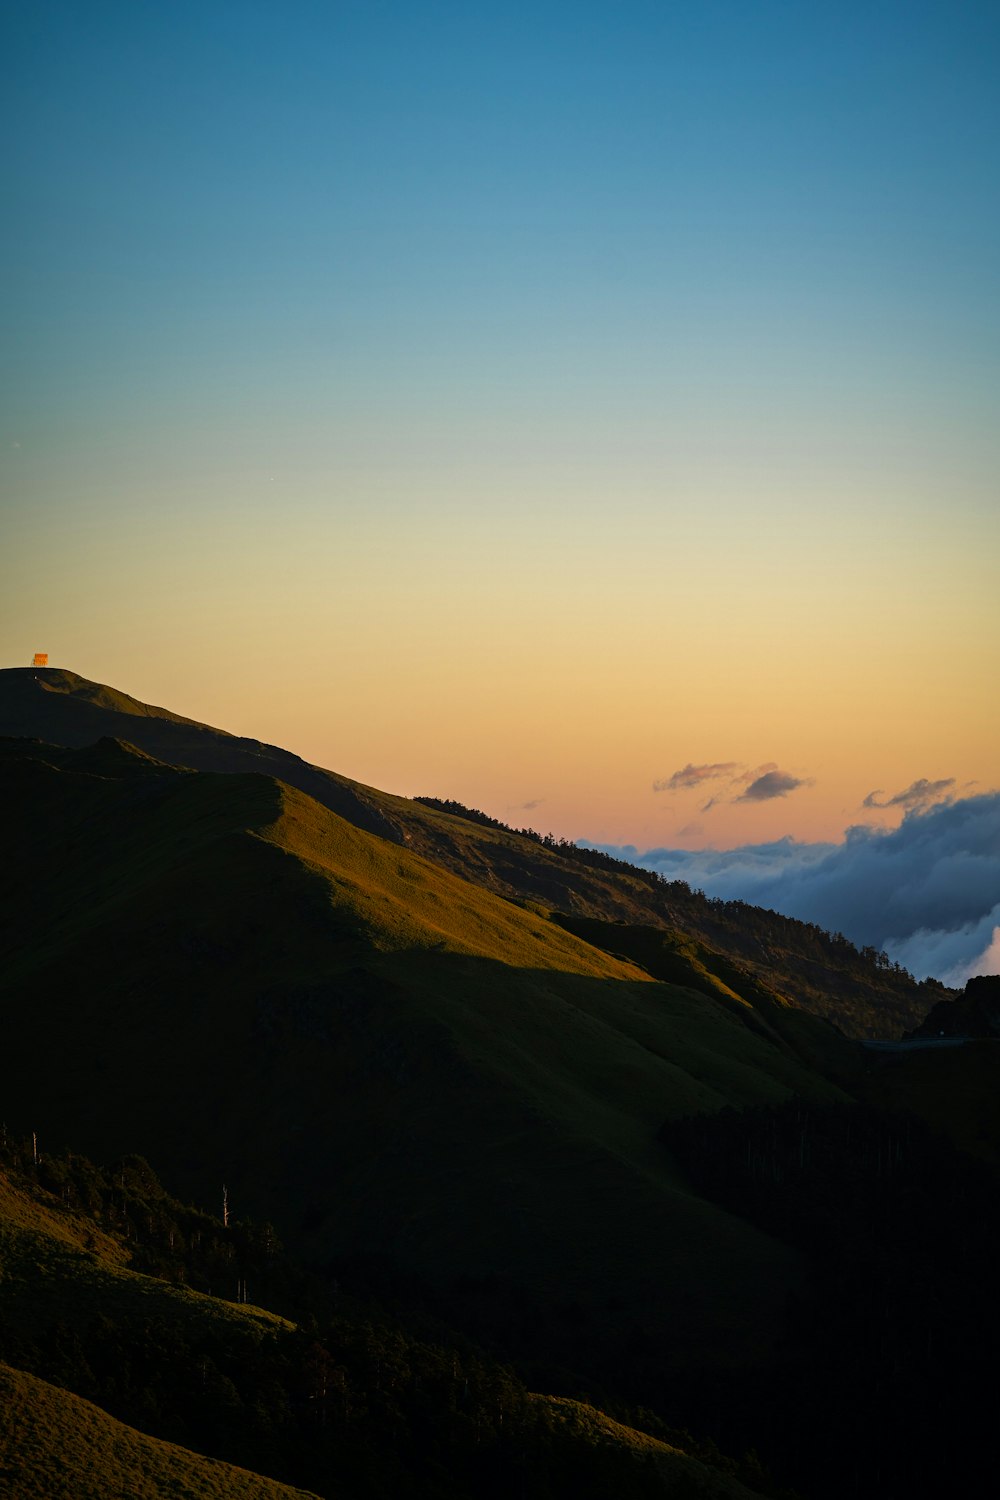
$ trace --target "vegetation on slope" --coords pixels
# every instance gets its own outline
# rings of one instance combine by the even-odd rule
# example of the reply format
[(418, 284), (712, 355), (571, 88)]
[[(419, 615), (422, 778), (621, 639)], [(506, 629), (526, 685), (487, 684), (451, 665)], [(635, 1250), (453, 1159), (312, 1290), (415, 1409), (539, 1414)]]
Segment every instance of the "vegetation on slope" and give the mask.
[[(284, 1485), (194, 1455), (194, 1447), (329, 1497), (403, 1493), (445, 1500), (518, 1493), (541, 1500), (613, 1493), (638, 1500), (673, 1493), (746, 1496), (733, 1471), (709, 1466), (662, 1439), (627, 1427), (585, 1405), (532, 1395), (517, 1378), (468, 1347), (427, 1343), (386, 1318), (379, 1310), (298, 1271), (284, 1259), (271, 1236), (246, 1224), (222, 1225), (168, 1197), (145, 1162), (132, 1158), (104, 1172), (79, 1155), (50, 1156), (26, 1141), (11, 1139), (0, 1153), (0, 1292), (0, 1387), (10, 1398), (0, 1424), (0, 1447), (14, 1494), (98, 1494), (285, 1495)], [(186, 1289), (215, 1263), (229, 1279), (241, 1271), (299, 1315), (301, 1325)], [(156, 1263), (172, 1285), (143, 1276), (123, 1261)]]
[[(782, 1306), (795, 1279), (794, 1257), (685, 1192), (651, 1146), (661, 1114), (838, 1091), (741, 1011), (650, 975), (546, 921), (350, 825), (300, 793), (265, 778), (184, 773), (132, 757), (118, 744), (77, 752), (21, 745), (10, 748), (9, 861), (0, 879), (17, 930), (3, 970), (9, 991), (7, 1070), (12, 1106), (107, 1159), (135, 1144), (203, 1202), (215, 1202), (225, 1179), (240, 1210), (279, 1223), (283, 1238), (322, 1259), (380, 1252), (446, 1284), (500, 1274), (522, 1300), (525, 1327), (557, 1296), (581, 1301), (587, 1326), (565, 1332), (571, 1344), (620, 1345), (623, 1307), (669, 1335), (660, 1357), (674, 1362), (757, 1359), (780, 1336)], [(682, 1289), (694, 1282), (713, 1286), (708, 1316)]]
[(995, 1039), (1000, 1038), (1000, 975), (979, 975), (969, 979), (962, 994), (954, 999), (939, 1001), (921, 1024), (911, 1035), (916, 1038), (932, 1038), (946, 1037)]
[(800, 1356), (755, 1411), (756, 1439), (767, 1452), (781, 1451), (781, 1471), (829, 1500), (858, 1490), (890, 1497), (978, 1493), (994, 1422), (993, 1354), (1000, 1340), (1000, 1313), (992, 1290), (1000, 1222), (1000, 1182), (996, 1169), (972, 1158), (914, 1115), (864, 1104), (810, 1105), (797, 1101), (666, 1123), (661, 1137), (696, 1189), (803, 1251), (812, 1269), (796, 1322)]
[(104, 736), (118, 737), (171, 764), (219, 772), (268, 774), (296, 787), (357, 826), (410, 849), (466, 879), (506, 897), (534, 903), (569, 915), (680, 929), (752, 968), (762, 982), (803, 1008), (833, 1020), (849, 1035), (891, 1037), (917, 1024), (944, 991), (929, 983), (920, 985), (873, 950), (858, 951), (845, 937), (738, 902), (721, 902), (600, 853), (527, 830), (516, 831), (462, 804), (431, 798), (410, 800), (360, 785), (259, 741), (239, 738), (149, 706), (62, 669), (0, 671), (0, 734), (36, 737), (62, 745), (85, 746)]
[(515, 830), (499, 820), (452, 800), (420, 796), (415, 801), (446, 816), (449, 832), (429, 824), (413, 837), (423, 852), (510, 895), (529, 893), (561, 914), (579, 919), (593, 918), (682, 931), (752, 971), (766, 987), (780, 992), (799, 1007), (836, 1023), (848, 1036), (896, 1036), (923, 1017), (934, 1002), (949, 993), (934, 979), (918, 983), (904, 968), (873, 948), (859, 949), (843, 935), (742, 901), (711, 898), (680, 880), (670, 880), (598, 850), (524, 828)]
[[(974, 1329), (964, 1311), (949, 1331), (947, 1296), (923, 1319), (920, 1286), (961, 1263), (986, 1285), (993, 1186), (910, 1126), (877, 1124), (876, 1110), (910, 1108), (986, 1159), (996, 1159), (996, 1044), (865, 1051), (802, 1010), (779, 976), (808, 968), (808, 928), (691, 895), (690, 919), (642, 905), (651, 883), (563, 857), (536, 840), (347, 786), (392, 829), (381, 837), (270, 775), (242, 773), (244, 749), (218, 774), (180, 770), (126, 744), (107, 741), (75, 750), (21, 742), (3, 750), (8, 859), (1, 871), (5, 1049), (0, 1077), (11, 1113), (108, 1159), (135, 1147), (164, 1162), (170, 1179), (218, 1210), (224, 1180), (237, 1211), (268, 1220), (323, 1272), (326, 1289), (310, 1314), (265, 1228), (198, 1226), (149, 1186), (144, 1165), (121, 1164), (116, 1199), (72, 1163), (30, 1162), (36, 1186), (62, 1196), (58, 1234), (41, 1224), (52, 1203), (9, 1193), (5, 1247), (7, 1360), (45, 1379), (69, 1381), (125, 1421), (198, 1446), (318, 1491), (380, 1495), (419, 1481), (427, 1495), (510, 1493), (628, 1493), (576, 1429), (611, 1433), (612, 1418), (588, 1414), (590, 1395), (632, 1426), (620, 1403), (648, 1407), (737, 1451), (757, 1444), (784, 1479), (817, 1496), (865, 1488), (913, 1497), (975, 1467), (949, 1438), (963, 1405), (984, 1420), (967, 1353)], [(933, 1450), (924, 1468), (894, 1450), (917, 1440), (919, 1380), (892, 1384), (902, 1363), (932, 1380), (940, 1350), (966, 1366), (944, 1433), (920, 1431)], [(848, 1138), (880, 1143), (909, 1132), (933, 1170), (922, 1178), (908, 1158), (889, 1192), (867, 1146), (855, 1160)], [(865, 1006), (865, 954), (831, 965), (829, 935), (819, 935), (810, 985), (832, 977)], [(812, 1156), (782, 1123), (806, 1108), (824, 1147)], [(226, 759), (216, 731), (181, 726), (188, 743)], [(859, 1421), (851, 1363), (860, 1356), (873, 1371)], [(218, 1298), (218, 1290), (263, 1301), (297, 1325)], [(173, 753), (171, 721), (133, 713)], [(638, 1449), (672, 1439), (647, 1412)], [(919, 1206), (924, 1199), (951, 1229), (928, 1235)], [(655, 1465), (626, 1470), (638, 1493), (656, 1478)], [(656, 1143), (661, 1120), (696, 1123)], [(886, 998), (876, 954), (870, 1004)], [(878, 1413), (885, 1409), (889, 1450), (880, 1450)], [(170, 1282), (153, 1293), (145, 1269)]]
[(162, 1500), (166, 1495), (184, 1500), (308, 1500), (308, 1493), (147, 1435), (114, 1419), (94, 1404), (24, 1372), (0, 1363), (0, 1495), (11, 1500)]

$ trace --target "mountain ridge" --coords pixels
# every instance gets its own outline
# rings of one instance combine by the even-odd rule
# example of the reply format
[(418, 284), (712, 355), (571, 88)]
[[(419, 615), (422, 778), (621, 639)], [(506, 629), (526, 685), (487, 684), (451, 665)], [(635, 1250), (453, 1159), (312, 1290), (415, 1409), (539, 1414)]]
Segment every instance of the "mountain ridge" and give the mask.
[(109, 735), (128, 741), (164, 762), (209, 771), (265, 773), (292, 784), (360, 828), (415, 851), (465, 879), (505, 897), (580, 917), (684, 930), (747, 967), (769, 987), (802, 1008), (834, 1021), (851, 1036), (895, 1037), (919, 1024), (933, 1003), (951, 993), (933, 983), (916, 984), (911, 976), (882, 967), (840, 936), (745, 904), (712, 901), (680, 882), (655, 882), (646, 871), (601, 870), (561, 856), (554, 840), (549, 847), (489, 819), (478, 822), (455, 813), (369, 787), (311, 765), (286, 750), (229, 734), (149, 705), (63, 669), (10, 668), (0, 671), (0, 735), (32, 736), (77, 748)]
[[(615, 1492), (645, 1500), (676, 1493), (742, 1499), (754, 1493), (729, 1472), (678, 1447), (677, 1434), (650, 1435), (578, 1400), (532, 1392), (473, 1349), (427, 1345), (370, 1305), (333, 1295), (286, 1263), (269, 1227), (213, 1220), (166, 1195), (146, 1161), (131, 1156), (102, 1171), (77, 1153), (54, 1154), (4, 1132), (0, 1153), (0, 1495), (43, 1500), (180, 1495), (215, 1500), (237, 1495), (272, 1500), (402, 1493), (432, 1497), (502, 1495), (506, 1481), (541, 1479), (529, 1492), (545, 1498), (580, 1494), (579, 1476), (600, 1475)], [(304, 1307), (308, 1327), (246, 1303), (247, 1275), (256, 1292)], [(208, 1273), (216, 1295), (187, 1283)], [(234, 1457), (244, 1454), (254, 1462), (233, 1468)], [(439, 1480), (442, 1457), (452, 1465)], [(404, 1383), (403, 1410), (395, 1387)]]
[[(892, 1295), (893, 1256), (911, 1289), (927, 1282), (922, 1215), (939, 1203), (956, 1224), (933, 1241), (950, 1257), (990, 1219), (996, 1157), (995, 1102), (1000, 1056), (993, 1041), (863, 1047), (787, 993), (775, 956), (829, 973), (830, 951), (802, 925), (670, 887), (654, 921), (617, 918), (648, 913), (649, 879), (588, 869), (531, 838), (393, 798), (305, 766), (349, 817), (272, 771), (305, 763), (237, 750), (212, 730), (125, 709), (89, 684), (81, 693), (78, 747), (27, 736), (0, 740), (0, 811), (7, 847), (0, 869), (0, 985), (5, 1044), (0, 1063), (5, 1115), (105, 1162), (138, 1152), (157, 1163), (170, 1190), (214, 1208), (212, 1288), (246, 1299), (235, 1232), (218, 1223), (224, 1183), (229, 1212), (269, 1222), (335, 1302), (345, 1283), (417, 1320), (459, 1330), (497, 1361), (487, 1383), (503, 1404), (506, 1361), (557, 1402), (537, 1409), (545, 1430), (612, 1436), (616, 1402), (664, 1414), (739, 1453), (759, 1441), (826, 1497), (842, 1491), (852, 1458), (819, 1463), (833, 1430), (807, 1403), (811, 1359), (831, 1410), (849, 1419), (850, 1339), (877, 1353), (884, 1307), (919, 1388), (935, 1348), (907, 1325), (910, 1297)], [(77, 1235), (39, 1253), (56, 1278), (42, 1297), (28, 1290), (41, 1227), (25, 1221), (0, 1257), (24, 1336), (32, 1338), (32, 1303), (52, 1313), (38, 1356), (84, 1369), (74, 1338), (106, 1364), (120, 1344), (127, 1369), (142, 1372), (151, 1331), (129, 1334), (135, 1285)], [(124, 1166), (107, 1210), (168, 1274), (179, 1274), (178, 1256), (163, 1249), (165, 1223), (143, 1164)], [(380, 1374), (398, 1337), (337, 1326), (378, 1390), (379, 1422), (399, 1404)], [(20, 1152), (27, 1169), (69, 1193), (87, 1174), (52, 1165), (35, 1140)], [(78, 713), (65, 675), (39, 701), (58, 718)], [(113, 1310), (92, 1328), (59, 1328), (90, 1299)], [(931, 1337), (958, 1351), (945, 1307), (927, 1315)], [(346, 1404), (324, 1374), (323, 1420), (346, 1421)], [(198, 1303), (196, 1343), (228, 1312)], [(405, 1355), (396, 1377), (408, 1391), (424, 1357)], [(591, 1494), (602, 1496), (599, 1457), (585, 1444)], [(846, 945), (840, 975), (853, 984), (863, 957)], [(870, 1217), (889, 1181), (900, 1213)], [(574, 897), (562, 908), (538, 899), (547, 881)], [(879, 1423), (866, 1420), (861, 1455), (878, 1454)], [(159, 1306), (188, 1309), (184, 1289), (168, 1288)], [(922, 1141), (944, 1184), (918, 1172)], [(786, 1405), (803, 1436), (789, 1443), (781, 1430)], [(376, 831), (383, 808), (392, 811), (398, 839)], [(589, 1416), (591, 1396), (607, 1393), (608, 1418)], [(137, 730), (145, 746), (89, 730)], [(910, 1455), (894, 1456), (893, 1472), (915, 1475)], [(906, 1413), (892, 1415), (893, 1441), (908, 1430)], [(878, 1415), (878, 1370), (864, 1387)], [(9, 714), (26, 732), (42, 727), (21, 711)], [(204, 769), (186, 763), (185, 745), (204, 755)], [(451, 840), (453, 860), (426, 856)], [(948, 1452), (937, 1446), (937, 1483)]]
[[(101, 1158), (136, 1149), (160, 1162), (182, 1188), (209, 1202), (222, 1175), (235, 1195), (315, 1259), (386, 1249), (434, 1276), (506, 1274), (542, 1302), (557, 1288), (579, 1287), (589, 1304), (627, 1283), (651, 1319), (670, 1323), (676, 1360), (702, 1358), (717, 1339), (737, 1361), (774, 1342), (795, 1259), (687, 1194), (651, 1145), (661, 1115), (788, 1096), (841, 1097), (841, 1090), (730, 1008), (693, 988), (665, 983), (544, 919), (368, 833), (268, 776), (181, 771), (130, 759), (120, 745), (62, 751), (7, 741), (6, 764), (34, 784), (6, 807), (11, 854), (0, 881), (5, 910), (16, 927), (2, 972), (21, 1002), (7, 1017), (6, 1091), (11, 1109), (43, 1111), (60, 1133)], [(672, 1287), (712, 1274), (717, 1336)], [(334, 1212), (337, 1192), (352, 1202), (348, 1219)], [(82, 992), (80, 974), (101, 975)]]

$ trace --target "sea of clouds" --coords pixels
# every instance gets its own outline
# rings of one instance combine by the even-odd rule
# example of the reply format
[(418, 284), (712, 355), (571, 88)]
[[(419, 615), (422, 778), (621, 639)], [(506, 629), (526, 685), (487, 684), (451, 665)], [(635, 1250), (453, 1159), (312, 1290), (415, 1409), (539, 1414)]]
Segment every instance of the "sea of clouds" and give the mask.
[(859, 946), (874, 945), (920, 978), (931, 976), (958, 988), (972, 975), (1000, 972), (1000, 791), (908, 810), (898, 828), (887, 831), (865, 826), (851, 827), (840, 844), (798, 842), (791, 838), (725, 850), (686, 851), (659, 847), (640, 852), (633, 846), (594, 845), (670, 879), (681, 879), (713, 896), (747, 901), (843, 933)]

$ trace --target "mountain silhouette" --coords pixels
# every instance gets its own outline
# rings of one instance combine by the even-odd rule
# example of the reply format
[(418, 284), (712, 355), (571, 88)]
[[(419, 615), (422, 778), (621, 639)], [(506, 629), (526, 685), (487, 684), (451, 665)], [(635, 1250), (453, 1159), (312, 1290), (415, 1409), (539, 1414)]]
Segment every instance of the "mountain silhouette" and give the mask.
[[(598, 1448), (641, 1450), (634, 1413), (663, 1438), (660, 1413), (738, 1453), (758, 1446), (783, 1478), (821, 1496), (843, 1493), (852, 1471), (880, 1472), (878, 1423), (857, 1423), (856, 1449), (830, 1460), (831, 1424), (851, 1422), (850, 1345), (906, 1363), (908, 1398), (885, 1416), (895, 1453), (883, 1493), (919, 1493), (920, 1467), (909, 1461), (914, 1389), (931, 1378), (935, 1347), (957, 1358), (966, 1323), (926, 1309), (926, 1340), (909, 1325), (913, 1290), (938, 1262), (961, 1253), (978, 1278), (995, 1199), (997, 1050), (990, 1031), (897, 1044), (899, 1016), (965, 1017), (940, 987), (919, 985), (838, 937), (739, 903), (721, 903), (467, 809), (394, 797), (56, 669), (0, 672), (0, 788), (4, 1114), (20, 1134), (18, 1236), (31, 1216), (32, 1182), (91, 1218), (72, 1255), (149, 1254), (159, 1278), (205, 1279), (194, 1235), (243, 1287), (242, 1255), (277, 1303), (299, 1282), (276, 1279), (255, 1224), (272, 1226), (334, 1321), (344, 1286), (365, 1312), (339, 1335), (381, 1412), (386, 1386), (383, 1325), (405, 1346), (411, 1396), (424, 1379), (414, 1328), (486, 1350), (497, 1392), (512, 1362), (525, 1384), (494, 1399), (551, 1434), (573, 1431), (574, 1456), (540, 1495), (623, 1493), (621, 1477), (599, 1480)], [(39, 1268), (19, 1238), (0, 1286), (25, 1323), (0, 1350), (13, 1402), (32, 1402), (74, 1430), (91, 1418), (20, 1379), (27, 1374), (101, 1401), (127, 1423), (146, 1410), (99, 1374), (135, 1289), (115, 1272), (73, 1269), (66, 1294), (26, 1290)], [(203, 1443), (218, 1457), (323, 1494), (318, 1468), (268, 1456), (255, 1395), (225, 1374), (246, 1410), (238, 1438), (220, 1414)], [(196, 1228), (132, 1167), (104, 1188), (80, 1161), (129, 1161), (137, 1153), (155, 1163), (170, 1192), (192, 1201), (222, 1229)], [(148, 1432), (170, 1438), (183, 1398), (147, 1386)], [(74, 1153), (59, 1170), (38, 1158), (37, 1132)], [(681, 1494), (723, 1482), (689, 1468), (669, 1478)], [(939, 1486), (956, 1460), (942, 1446), (923, 1465)], [(374, 1450), (366, 1435), (355, 1468), (375, 1495)], [(978, 1409), (973, 1389), (955, 1377), (947, 1407)], [(830, 1014), (886, 1040), (866, 1045), (827, 1019)], [(926, 1230), (922, 1202), (938, 1207), (941, 1229)], [(663, 1454), (640, 1474), (661, 1487)], [(299, 1289), (293, 1319), (314, 1305)], [(55, 1309), (91, 1308), (83, 1323)], [(29, 1309), (52, 1306), (43, 1330)]]
[(0, 735), (31, 737), (79, 748), (104, 737), (119, 738), (172, 765), (225, 773), (252, 772), (272, 776), (300, 790), (356, 826), (420, 854), (469, 881), (507, 897), (578, 917), (682, 930), (742, 966), (795, 1005), (832, 1020), (850, 1036), (892, 1038), (919, 1024), (933, 1003), (950, 993), (932, 981), (919, 984), (870, 950), (860, 952), (841, 935), (739, 902), (713, 901), (679, 881), (670, 882), (606, 856), (521, 833), (452, 802), (398, 797), (314, 766), (287, 751), (203, 725), (59, 668), (0, 670)]

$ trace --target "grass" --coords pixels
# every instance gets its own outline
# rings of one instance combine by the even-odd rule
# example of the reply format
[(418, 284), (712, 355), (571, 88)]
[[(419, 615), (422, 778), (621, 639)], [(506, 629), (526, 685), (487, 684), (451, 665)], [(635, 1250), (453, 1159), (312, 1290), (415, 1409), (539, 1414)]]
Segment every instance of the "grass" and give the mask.
[[(129, 1269), (126, 1244), (83, 1211), (69, 1209), (41, 1188), (0, 1171), (0, 1319), (7, 1347), (48, 1347), (55, 1331), (82, 1350), (95, 1327), (107, 1319), (122, 1337), (141, 1340), (149, 1327), (178, 1328), (188, 1344), (233, 1359), (251, 1360), (261, 1343), (292, 1327), (270, 1311), (202, 1295)], [(267, 1500), (307, 1493), (138, 1432), (78, 1395), (0, 1363), (0, 1496), (77, 1500), (139, 1500), (143, 1497), (256, 1497)]]
[(97, 1259), (111, 1266), (122, 1266), (127, 1260), (127, 1253), (115, 1237), (106, 1233), (87, 1216), (76, 1214), (53, 1202), (47, 1203), (19, 1188), (0, 1169), (0, 1232), (5, 1238), (29, 1236), (42, 1237), (64, 1252), (86, 1253), (89, 1259)]
[(546, 1411), (552, 1421), (592, 1447), (611, 1445), (628, 1449), (635, 1458), (652, 1464), (660, 1476), (667, 1494), (687, 1497), (710, 1496), (715, 1500), (749, 1500), (753, 1493), (734, 1476), (710, 1467), (680, 1449), (617, 1421), (589, 1404), (562, 1397), (538, 1396), (536, 1400)]
[[(17, 914), (17, 946), (6, 962), (6, 1086), (11, 1112), (103, 1160), (135, 1150), (160, 1163), (172, 1186), (213, 1207), (226, 1180), (237, 1212), (274, 1221), (283, 1239), (317, 1258), (384, 1252), (436, 1279), (503, 1274), (537, 1300), (570, 1295), (599, 1310), (620, 1299), (666, 1335), (673, 1363), (754, 1360), (780, 1337), (783, 1304), (798, 1275), (795, 1255), (689, 1192), (654, 1139), (665, 1116), (837, 1091), (759, 1018), (758, 1007), (718, 979), (713, 993), (652, 978), (645, 968), (349, 823), (298, 790), (261, 776), (176, 772), (107, 744), (99, 752), (35, 750), (13, 762), (5, 816), (13, 853), (5, 869), (7, 906)], [(605, 1337), (614, 1337), (613, 1316), (595, 1311)]]
[[(602, 890), (619, 913), (631, 884), (603, 885), (504, 830), (483, 830), (429, 809), (419, 829), (402, 803), (305, 766), (296, 785), (235, 767), (293, 767), (294, 758), (74, 691), (47, 694), (152, 730), (143, 753), (111, 740), (77, 750), (8, 744), (0, 809), (7, 851), (0, 878), (9, 942), (0, 962), (5, 1047), (0, 1069), (6, 1116), (104, 1159), (139, 1150), (160, 1165), (171, 1186), (217, 1210), (224, 1180), (236, 1215), (274, 1220), (282, 1240), (324, 1265), (383, 1257), (432, 1293), (424, 1306), (479, 1335), (537, 1352), (584, 1380), (548, 1389), (586, 1389), (595, 1369), (625, 1391), (635, 1364), (658, 1389), (722, 1385), (729, 1392), (783, 1364), (787, 1309), (803, 1285), (801, 1255), (688, 1187), (656, 1137), (664, 1118), (801, 1096), (822, 1102), (850, 1092), (916, 1109), (988, 1152), (996, 1088), (994, 1048), (886, 1056), (865, 1054), (794, 1004), (730, 938), (723, 952), (700, 931), (598, 918)], [(282, 1331), (273, 1317), (135, 1276), (116, 1247), (49, 1203), (26, 1199), (0, 1188), (0, 1308), (9, 1326), (68, 1323), (82, 1330), (95, 1315), (140, 1327), (150, 1314), (197, 1328), (197, 1337), (251, 1349)], [(576, 1402), (547, 1407), (560, 1423), (613, 1437), (611, 1422)], [(182, 771), (152, 759), (157, 742), (175, 756), (188, 744), (226, 771)], [(578, 911), (550, 919), (548, 876), (556, 895)], [(740, 942), (753, 948), (763, 928), (749, 920)]]
[(116, 1420), (91, 1402), (21, 1371), (0, 1363), (0, 1496), (15, 1500), (185, 1500), (305, 1500), (312, 1494), (149, 1436)]
[[(253, 1366), (260, 1339), (273, 1334), (280, 1342), (269, 1372), (290, 1371), (297, 1392), (308, 1342), (274, 1314), (197, 1295), (130, 1271), (126, 1241), (104, 1229), (82, 1208), (69, 1208), (38, 1182), (28, 1156), (27, 1165), (11, 1166), (0, 1180), (0, 1321), (8, 1353), (0, 1361), (0, 1497), (241, 1496), (279, 1497), (312, 1493), (199, 1454), (173, 1440), (180, 1417), (170, 1394), (179, 1373), (196, 1383), (205, 1360), (214, 1370), (228, 1345), (223, 1367), (233, 1372)], [(667, 1494), (746, 1496), (720, 1459), (712, 1467), (579, 1401), (531, 1394), (503, 1372), (418, 1343), (383, 1324), (375, 1331), (363, 1311), (355, 1328), (338, 1319), (332, 1335), (336, 1372), (360, 1420), (343, 1423), (344, 1400), (335, 1399), (326, 1419), (333, 1424), (327, 1443), (315, 1446), (325, 1427), (306, 1417), (300, 1436), (312, 1449), (313, 1472), (296, 1475), (331, 1500), (359, 1482), (366, 1497), (405, 1483), (407, 1459), (414, 1464), (414, 1494), (479, 1493), (469, 1435), (500, 1401), (509, 1420), (483, 1439), (497, 1446), (497, 1461), (516, 1468), (535, 1461), (549, 1478), (532, 1495), (575, 1494), (581, 1477), (587, 1492), (651, 1496)], [(421, 1389), (439, 1391), (440, 1419), (461, 1477), (452, 1492), (438, 1458), (419, 1459), (428, 1441), (418, 1429), (437, 1418)], [(250, 1406), (243, 1390), (243, 1437), (279, 1466), (290, 1458), (288, 1442), (275, 1442), (269, 1413)], [(418, 1399), (417, 1429), (400, 1431), (399, 1389)], [(92, 1403), (94, 1373), (102, 1371), (101, 1398), (129, 1403), (116, 1417)], [(369, 1403), (395, 1424), (392, 1439), (366, 1416)], [(461, 1418), (471, 1379), (476, 1387), (476, 1416)], [(279, 1385), (263, 1384), (277, 1410), (288, 1416)], [(240, 1445), (222, 1426), (227, 1458), (240, 1458)], [(77, 1157), (78, 1181), (93, 1181), (94, 1168)], [(154, 1196), (160, 1191), (143, 1163), (141, 1181)], [(356, 1382), (365, 1370), (375, 1385), (369, 1393)], [(143, 1416), (159, 1429), (159, 1438), (142, 1432)], [(271, 1440), (255, 1436), (254, 1411)], [(107, 1335), (120, 1356), (109, 1359)]]
[(429, 859), (435, 865), (504, 897), (573, 916), (684, 930), (719, 953), (723, 951), (801, 1009), (831, 1018), (850, 1035), (892, 1037), (918, 1024), (942, 991), (916, 985), (910, 976), (882, 968), (817, 928), (740, 904), (713, 903), (679, 883), (660, 885), (626, 869), (610, 871), (587, 866), (503, 827), (487, 826), (356, 782), (309, 764), (279, 748), (218, 731), (61, 669), (0, 671), (0, 734), (32, 735), (64, 745), (85, 746), (104, 736), (116, 736), (173, 765), (229, 774), (260, 773), (294, 786), (356, 826)]
[(0, 1316), (7, 1330), (33, 1332), (58, 1322), (83, 1331), (97, 1315), (109, 1317), (119, 1326), (144, 1324), (151, 1318), (183, 1322), (194, 1338), (223, 1341), (229, 1348), (250, 1347), (288, 1327), (287, 1321), (265, 1310), (204, 1295), (131, 1270), (124, 1244), (85, 1214), (64, 1209), (48, 1195), (25, 1188), (0, 1171)]

